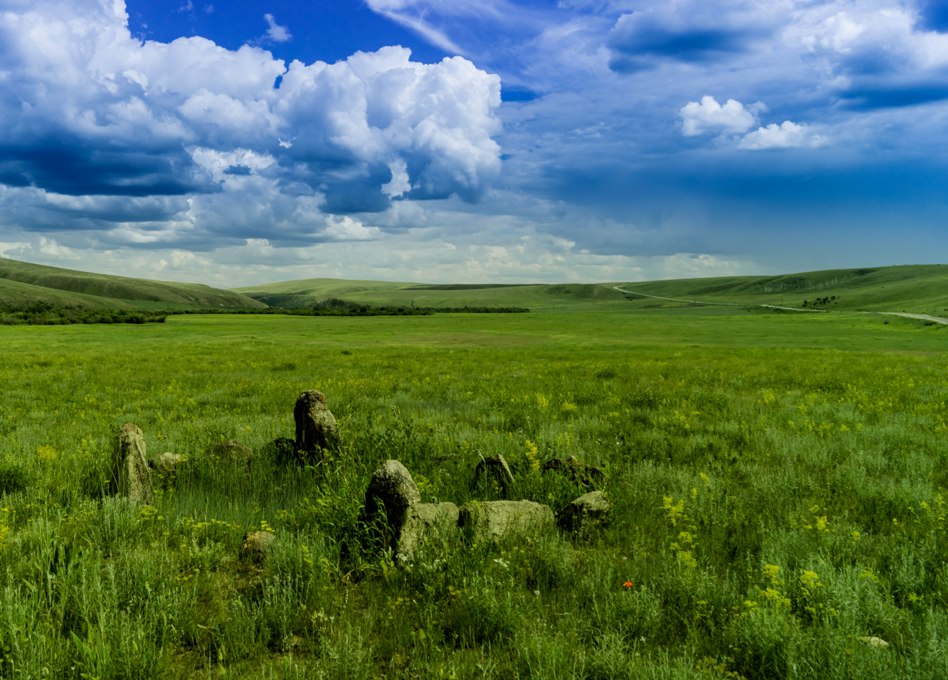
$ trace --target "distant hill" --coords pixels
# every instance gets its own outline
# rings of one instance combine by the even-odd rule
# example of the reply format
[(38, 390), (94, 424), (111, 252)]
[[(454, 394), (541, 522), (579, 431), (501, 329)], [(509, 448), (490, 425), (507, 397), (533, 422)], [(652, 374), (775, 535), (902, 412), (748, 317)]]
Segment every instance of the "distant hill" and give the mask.
[[(694, 301), (749, 307), (768, 305), (827, 310), (908, 311), (945, 316), (948, 311), (948, 265), (912, 265), (874, 268), (830, 270), (773, 276), (748, 276), (682, 279), (631, 283), (499, 285), (495, 284), (428, 284), (322, 279), (292, 281), (235, 289), (246, 295), (274, 307), (300, 307), (335, 298), (375, 305), (415, 305), (420, 307), (517, 306), (538, 310), (601, 308), (605, 305), (640, 308), (679, 307)], [(622, 292), (618, 289), (655, 297), (640, 297)]]
[(581, 306), (599, 307), (606, 302), (624, 304), (624, 296), (608, 284), (430, 284), (324, 279), (309, 279), (239, 288), (234, 290), (274, 307), (292, 308), (311, 305), (333, 298), (372, 305), (410, 306), (436, 308), (484, 307), (520, 307), (535, 310), (547, 310)]
[(248, 308), (266, 308), (265, 304), (234, 292), (197, 284), (163, 282), (83, 272), (0, 258), (0, 309), (22, 309), (39, 306), (99, 310), (107, 309), (128, 310), (182, 310)]
[(639, 306), (669, 306), (683, 303), (655, 298), (669, 298), (750, 306), (763, 304), (845, 311), (903, 311), (945, 316), (948, 311), (948, 265), (907, 265), (872, 268), (829, 270), (774, 276), (755, 276), (668, 280), (621, 284), (623, 290), (655, 297), (632, 300)]
[(310, 307), (333, 299), (373, 306), (436, 308), (525, 308), (548, 311), (614, 308), (625, 309), (680, 307), (699, 302), (754, 308), (764, 305), (839, 311), (898, 311), (948, 316), (948, 265), (918, 265), (820, 271), (780, 275), (700, 278), (627, 283), (565, 284), (430, 284), (330, 279), (323, 278), (291, 281), (223, 290), (197, 284), (172, 283), (90, 273), (26, 263), (0, 258), (0, 311), (40, 305), (91, 310), (167, 310), (171, 311), (284, 308)]

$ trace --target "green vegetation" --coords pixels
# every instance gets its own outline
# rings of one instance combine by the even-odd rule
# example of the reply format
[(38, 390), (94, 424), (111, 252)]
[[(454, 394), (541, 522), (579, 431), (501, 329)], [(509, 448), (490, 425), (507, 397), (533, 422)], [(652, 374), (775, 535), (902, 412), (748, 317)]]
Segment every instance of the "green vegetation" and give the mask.
[[(943, 462), (948, 420), (946, 329), (910, 320), (855, 314), (750, 314), (728, 307), (637, 310), (618, 293), (619, 304), (554, 313), (388, 317), (184, 315), (150, 326), (0, 327), (0, 573), (0, 675), (5, 677), (554, 678), (941, 678), (948, 675), (948, 469)], [(613, 510), (611, 526), (587, 544), (552, 531), (517, 545), (459, 546), (426, 554), (410, 572), (397, 570), (387, 556), (360, 551), (358, 515), (370, 473), (383, 459), (398, 458), (410, 469), (426, 501), (485, 499), (469, 482), (478, 459), (501, 452), (515, 470), (514, 495), (558, 507), (585, 491), (566, 477), (541, 473), (546, 460), (572, 456), (602, 469)], [(154, 505), (137, 507), (107, 494), (111, 437), (127, 421), (144, 429), (150, 458), (168, 450), (189, 457), (177, 476), (162, 481)], [(282, 462), (273, 440), (293, 434), (292, 403), (308, 387), (325, 391), (344, 441), (338, 458), (305, 468)], [(277, 539), (265, 562), (241, 558), (243, 534), (271, 528)], [(256, 452), (247, 464), (215, 458), (208, 450), (229, 438), (242, 441)]]
[[(661, 281), (625, 284), (621, 286), (624, 290), (660, 297), (735, 304), (741, 306), (766, 304), (802, 307), (807, 300), (811, 307), (814, 300), (825, 300), (827, 304), (815, 305), (843, 311), (891, 311), (927, 313), (938, 316), (948, 316), (948, 265), (915, 265), (864, 269), (832, 270), (777, 276), (726, 277)], [(649, 306), (677, 304), (653, 299), (634, 299), (637, 306)]]
[(325, 279), (310, 279), (234, 289), (241, 293), (275, 307), (306, 306), (331, 298), (372, 305), (390, 305), (411, 307), (460, 309), (465, 307), (488, 308), (515, 307), (549, 311), (581, 308), (600, 308), (605, 304), (624, 304), (624, 295), (613, 289), (612, 284), (522, 285), (423, 284)]
[(37, 301), (26, 305), (10, 307), (0, 313), (0, 324), (5, 325), (27, 324), (32, 325), (61, 325), (79, 323), (95, 324), (110, 323), (145, 323), (164, 322), (167, 316), (166, 312), (146, 310), (82, 308), (71, 305), (57, 305), (48, 301), (41, 302)]
[(21, 262), (0, 257), (0, 310), (7, 312), (28, 312), (35, 307), (60, 308), (71, 310), (77, 316), (85, 310), (172, 310), (233, 308), (256, 309), (265, 308), (263, 304), (234, 292), (216, 289), (201, 284), (171, 283), (89, 273)]

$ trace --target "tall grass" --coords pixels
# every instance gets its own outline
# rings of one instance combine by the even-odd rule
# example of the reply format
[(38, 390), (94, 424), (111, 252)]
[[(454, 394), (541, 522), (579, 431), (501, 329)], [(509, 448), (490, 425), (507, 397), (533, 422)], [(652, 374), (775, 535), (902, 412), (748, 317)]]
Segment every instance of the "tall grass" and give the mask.
[[(948, 426), (948, 361), (937, 329), (851, 317), (834, 322), (768, 317), (609, 314), (400, 319), (174, 318), (158, 328), (0, 328), (0, 574), (0, 675), (9, 677), (377, 677), (934, 678), (948, 676), (948, 584), (944, 439)], [(410, 469), (426, 501), (465, 502), (495, 493), (471, 483), (478, 459), (502, 453), (516, 473), (513, 495), (560, 507), (586, 490), (574, 480), (541, 470), (547, 459), (575, 457), (604, 471), (613, 520), (597, 537), (583, 543), (553, 530), (513, 543), (431, 550), (409, 571), (396, 570), (389, 555), (360, 549), (358, 515), (370, 473), (383, 459), (398, 458)], [(137, 506), (107, 495), (111, 436), (128, 420), (143, 427), (150, 457), (169, 450), (189, 457), (175, 477), (160, 482), (154, 506)], [(339, 422), (344, 442), (339, 457), (303, 468), (282, 460), (269, 442), (293, 434), (292, 403), (307, 388), (321, 388)], [(247, 559), (240, 550), (246, 531), (271, 530), (278, 537), (266, 561)], [(221, 459), (208, 451), (228, 438), (242, 441), (256, 452), (250, 463)]]

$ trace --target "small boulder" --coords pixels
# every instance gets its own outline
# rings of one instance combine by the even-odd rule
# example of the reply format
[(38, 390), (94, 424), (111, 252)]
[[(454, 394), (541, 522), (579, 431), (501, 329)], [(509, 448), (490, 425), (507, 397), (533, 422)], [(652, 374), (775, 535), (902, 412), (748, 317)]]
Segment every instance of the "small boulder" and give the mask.
[(265, 561), (276, 538), (275, 534), (269, 531), (255, 531), (245, 533), (241, 549), (241, 557), (255, 564), (259, 564)]
[(298, 461), (299, 457), (297, 453), (295, 440), (287, 437), (280, 437), (273, 440), (264, 446), (261, 452), (263, 455), (278, 463), (286, 463), (292, 461)]
[(249, 462), (253, 456), (253, 452), (251, 448), (241, 442), (234, 440), (227, 440), (211, 446), (207, 452), (214, 457), (233, 462)]
[(296, 402), (294, 410), (294, 416), (296, 427), (296, 436), (295, 440), (296, 450), (312, 457), (323, 450), (336, 451), (340, 443), (336, 419), (327, 407), (325, 396), (322, 392), (315, 390), (308, 390), (300, 394)]
[(558, 514), (558, 523), (561, 529), (572, 534), (578, 538), (587, 539), (608, 524), (611, 508), (609, 503), (602, 491), (592, 491), (577, 498), (562, 508)]
[(890, 644), (882, 638), (875, 636), (864, 636), (859, 638), (860, 642), (870, 647), (880, 649), (890, 648)]
[(604, 477), (603, 471), (596, 467), (582, 462), (573, 455), (566, 459), (552, 459), (546, 462), (543, 467), (543, 473), (558, 473), (571, 481), (588, 489), (594, 489), (602, 485)]
[(116, 437), (114, 442), (110, 491), (126, 496), (134, 502), (149, 503), (153, 502), (153, 492), (149, 466), (147, 462), (143, 431), (134, 424), (128, 423), (121, 428)]
[(530, 501), (497, 501), (479, 502), (475, 501), (460, 508), (458, 524), (467, 540), (473, 543), (491, 542), (498, 543), (507, 540), (527, 539), (555, 526), (554, 514), (548, 506)]
[(185, 462), (187, 458), (183, 455), (169, 452), (165, 452), (149, 462), (153, 471), (162, 477), (173, 477)]
[(405, 513), (402, 525), (396, 529), (394, 556), (397, 565), (408, 569), (423, 549), (430, 547), (443, 547), (458, 536), (459, 509), (453, 502), (435, 503), (417, 503), (410, 506)]
[(482, 458), (475, 468), (474, 474), (471, 485), (472, 490), (486, 484), (495, 484), (502, 497), (507, 498), (514, 481), (514, 476), (505, 458), (500, 454), (495, 454), (486, 458)]

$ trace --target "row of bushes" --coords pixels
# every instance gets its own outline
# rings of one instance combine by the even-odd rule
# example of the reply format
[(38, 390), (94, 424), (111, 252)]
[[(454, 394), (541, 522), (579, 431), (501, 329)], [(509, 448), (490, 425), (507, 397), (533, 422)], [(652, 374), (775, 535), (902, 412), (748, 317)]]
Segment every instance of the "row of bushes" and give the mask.
[(131, 324), (162, 323), (166, 320), (167, 312), (112, 310), (94, 310), (71, 308), (62, 308), (43, 311), (14, 311), (0, 312), (0, 325), (58, 325), (81, 324), (102, 324), (125, 323)]
[(530, 309), (518, 307), (456, 307), (446, 308), (386, 305), (376, 306), (332, 298), (319, 302), (309, 307), (250, 309), (231, 308), (151, 311), (133, 310), (96, 310), (70, 306), (58, 307), (48, 302), (35, 302), (28, 305), (0, 310), (0, 325), (53, 325), (129, 323), (133, 324), (163, 323), (170, 314), (203, 314), (212, 313), (235, 314), (283, 314), (305, 316), (407, 316), (430, 315), (437, 313), (525, 313)]

